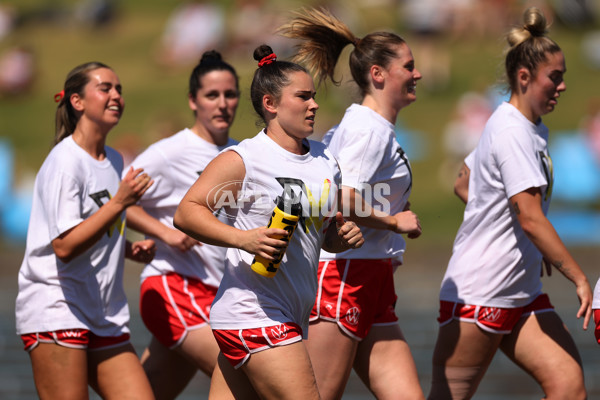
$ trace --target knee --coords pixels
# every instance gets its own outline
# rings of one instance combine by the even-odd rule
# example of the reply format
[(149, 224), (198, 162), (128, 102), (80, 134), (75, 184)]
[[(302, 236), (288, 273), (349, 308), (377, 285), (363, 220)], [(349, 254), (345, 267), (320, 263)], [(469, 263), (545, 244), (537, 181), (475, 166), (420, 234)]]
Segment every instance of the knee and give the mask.
[(482, 367), (456, 367), (434, 366), (432, 373), (432, 381), (431, 390), (427, 400), (466, 399), (470, 399), (475, 393), (484, 371)]
[(547, 385), (543, 385), (547, 400), (557, 399), (566, 400), (583, 400), (587, 399), (587, 394), (582, 373), (580, 376), (574, 377), (566, 377), (559, 379), (557, 379)]

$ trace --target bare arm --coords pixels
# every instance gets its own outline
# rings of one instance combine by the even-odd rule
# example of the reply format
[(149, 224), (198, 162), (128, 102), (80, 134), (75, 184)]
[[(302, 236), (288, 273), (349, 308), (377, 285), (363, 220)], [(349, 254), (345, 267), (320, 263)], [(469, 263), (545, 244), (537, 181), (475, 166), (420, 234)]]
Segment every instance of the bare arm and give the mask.
[(460, 169), (457, 177), (454, 184), (454, 191), (455, 195), (466, 204), (468, 199), (469, 181), (470, 174), (470, 170), (464, 162)]
[(138, 200), (153, 183), (150, 177), (139, 169), (136, 170), (130, 169), (122, 181), (116, 194), (106, 203), (100, 207), (98, 211), (71, 229), (63, 233), (57, 238), (52, 241), (52, 246), (57, 257), (64, 262), (68, 262), (77, 256), (83, 253), (97, 243), (126, 208), (138, 201)]
[(372, 208), (353, 187), (342, 186), (342, 204), (341, 208), (344, 213), (349, 212), (348, 219), (354, 221), (359, 225), (376, 229), (389, 230), (402, 234), (406, 233), (410, 239), (419, 237), (421, 233), (421, 228), (418, 216), (408, 208), (403, 211), (393, 215)]
[(591, 306), (592, 292), (589, 282), (578, 264), (573, 258), (558, 235), (550, 222), (543, 213), (541, 205), (541, 193), (539, 188), (531, 188), (510, 198), (511, 205), (517, 216), (519, 223), (527, 236), (539, 250), (545, 259), (558, 269), (564, 276), (576, 285), (576, 291), (581, 304), (577, 314), (577, 318), (584, 317), (583, 328), (587, 329), (592, 312)]
[[(228, 225), (220, 221), (213, 213), (214, 208), (220, 195), (228, 191), (232, 198), (236, 199), (245, 175), (245, 167), (240, 156), (235, 151), (228, 151), (221, 154), (208, 164), (199, 178), (185, 195), (177, 209), (174, 218), (175, 227), (197, 240), (217, 246), (239, 248), (252, 254), (259, 255), (269, 260), (275, 259), (274, 254), (283, 250), (287, 243), (282, 240), (273, 238), (276, 234), (282, 237), (287, 234), (286, 230), (265, 227), (244, 231)], [(216, 194), (213, 188), (220, 188)]]
[(198, 241), (190, 237), (178, 229), (174, 229), (164, 224), (157, 219), (150, 215), (139, 205), (132, 205), (127, 210), (127, 225), (131, 228), (146, 235), (154, 237), (159, 239), (165, 243), (182, 251), (186, 251), (199, 243)]

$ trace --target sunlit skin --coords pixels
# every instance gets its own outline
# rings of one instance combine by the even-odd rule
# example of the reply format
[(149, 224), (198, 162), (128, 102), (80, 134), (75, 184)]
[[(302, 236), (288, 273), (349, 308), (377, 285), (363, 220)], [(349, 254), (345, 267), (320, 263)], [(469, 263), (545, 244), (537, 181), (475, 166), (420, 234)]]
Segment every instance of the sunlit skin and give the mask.
[(388, 65), (384, 67), (375, 64), (370, 67), (371, 85), (369, 92), (365, 96), (361, 104), (370, 108), (381, 115), (391, 123), (395, 124), (399, 111), (416, 100), (416, 91), (417, 81), (421, 79), (423, 75), (415, 68), (415, 62), (410, 49), (406, 44), (396, 45), (396, 57), (391, 59)]
[(192, 129), (197, 135), (210, 142), (219, 145), (223, 145), (227, 143), (229, 129), (232, 125), (239, 102), (239, 91), (237, 87), (237, 81), (234, 75), (230, 71), (222, 70), (215, 70), (203, 75), (200, 80), (201, 87), (196, 93), (194, 97), (190, 96), (188, 100), (190, 108), (195, 112), (196, 120)]
[(423, 77), (415, 66), (415, 61), (410, 49), (405, 43), (397, 47), (397, 53), (398, 57), (393, 59), (385, 70), (388, 76), (386, 82), (392, 95), (390, 99), (392, 103), (398, 107), (398, 111), (417, 100), (416, 89), (417, 81)]
[(566, 72), (566, 67), (564, 55), (561, 51), (554, 53), (546, 53), (546, 61), (539, 64), (536, 71), (531, 72), (525, 68), (520, 68), (517, 73), (517, 81), (518, 87), (516, 93), (512, 94), (509, 102), (525, 115), (531, 122), (536, 123), (540, 117), (554, 110), (561, 92), (566, 91), (566, 85), (564, 81), (564, 75)]
[(110, 68), (98, 68), (87, 73), (89, 80), (84, 89), (82, 94), (72, 94), (69, 100), (73, 108), (80, 116), (75, 129), (72, 135), (75, 142), (83, 148), (94, 157), (100, 159), (104, 159), (104, 144), (109, 131), (118, 123), (122, 115), (125, 104), (122, 95), (122, 87), (118, 77)]
[(316, 92), (312, 78), (306, 73), (301, 71), (297, 71), (289, 74), (290, 84), (282, 88), (279, 99), (275, 99), (268, 95), (265, 95), (264, 103), (265, 109), (273, 117), (268, 121), (267, 134), (270, 136), (283, 147), (290, 151), (294, 152), (301, 147), (302, 140), (310, 136), (314, 131), (315, 115), (319, 107), (315, 100)]
[(119, 121), (123, 112), (125, 104), (122, 94), (122, 87), (119, 79), (115, 72), (110, 69), (104, 68), (99, 68), (88, 73), (89, 81), (85, 87), (82, 100), (83, 102), (82, 119), (88, 119), (95, 122), (99, 125), (109, 129), (115, 126)]

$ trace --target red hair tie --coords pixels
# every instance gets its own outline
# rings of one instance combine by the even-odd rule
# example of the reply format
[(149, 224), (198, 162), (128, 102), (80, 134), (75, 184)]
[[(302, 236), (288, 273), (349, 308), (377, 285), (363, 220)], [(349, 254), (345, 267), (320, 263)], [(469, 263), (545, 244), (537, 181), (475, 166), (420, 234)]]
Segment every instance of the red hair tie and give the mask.
[(57, 103), (61, 101), (63, 99), (65, 92), (64, 94), (64, 89), (54, 95), (54, 99)]
[(259, 61), (258, 66), (259, 68), (272, 63), (277, 60), (277, 57), (275, 53), (272, 53), (264, 57)]

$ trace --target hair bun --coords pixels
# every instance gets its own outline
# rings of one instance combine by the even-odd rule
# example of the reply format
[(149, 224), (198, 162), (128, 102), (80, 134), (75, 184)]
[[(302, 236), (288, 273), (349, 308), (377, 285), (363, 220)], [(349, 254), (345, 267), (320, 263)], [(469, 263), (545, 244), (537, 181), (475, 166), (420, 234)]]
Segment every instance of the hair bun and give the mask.
[(200, 63), (207, 62), (209, 62), (222, 61), (222, 57), (220, 53), (218, 51), (214, 50), (208, 50), (210, 51), (205, 51), (202, 55), (201, 60), (200, 58)]
[(530, 7), (525, 11), (524, 16), (524, 29), (528, 31), (533, 36), (544, 36), (547, 32), (547, 22), (545, 17), (539, 9), (535, 7)]
[(254, 60), (258, 62), (262, 60), (264, 58), (274, 53), (271, 47), (265, 44), (262, 44), (255, 49), (253, 55)]
[(547, 22), (542, 12), (537, 7), (530, 7), (524, 12), (523, 16), (524, 24), (520, 27), (513, 28), (507, 35), (507, 41), (512, 49), (532, 37), (542, 37), (546, 35), (547, 31)]

